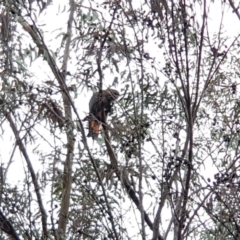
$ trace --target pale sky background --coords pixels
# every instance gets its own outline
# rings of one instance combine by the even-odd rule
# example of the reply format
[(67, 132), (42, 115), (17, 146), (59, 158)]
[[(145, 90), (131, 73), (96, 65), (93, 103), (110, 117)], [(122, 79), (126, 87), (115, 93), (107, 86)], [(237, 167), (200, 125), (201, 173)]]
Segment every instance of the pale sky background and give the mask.
[[(62, 40), (60, 35), (57, 39), (56, 36), (62, 32), (64, 34), (66, 31), (66, 25), (68, 18), (68, 12), (62, 13), (65, 2), (68, 6), (68, 1), (64, 0), (59, 1), (57, 0), (53, 0), (53, 4), (47, 8), (46, 14), (41, 14), (41, 16), (37, 23), (37, 27), (43, 24), (47, 24), (41, 28), (43, 29), (45, 41), (53, 52), (59, 48)], [(32, 79), (35, 83), (50, 80), (54, 80), (53, 76), (46, 62), (42, 62), (42, 57), (34, 61), (31, 65), (31, 71), (34, 75)], [(14, 163), (10, 166), (7, 178), (10, 179), (12, 184), (17, 185), (21, 184), (21, 180), (24, 173), (23, 164), (25, 167), (25, 161), (21, 156), (15, 155), (13, 159)], [(8, 163), (13, 147), (14, 139), (11, 132), (5, 132), (0, 139), (0, 161), (3, 163)], [(240, 31), (240, 23), (235, 14), (234, 15), (230, 9), (224, 19), (224, 30), (228, 36), (236, 36)], [(221, 19), (221, 13), (222, 13), (220, 1), (216, 1), (214, 8), (212, 8), (209, 14), (208, 26), (212, 32), (218, 32), (219, 26)], [(88, 111), (88, 102), (93, 92), (87, 92), (86, 89), (81, 93), (75, 99), (73, 93), (72, 95), (79, 113), (81, 119), (83, 119)], [(163, 53), (157, 48), (153, 50), (154, 45), (149, 45), (149, 51), (152, 57), (159, 58), (159, 54)], [(75, 60), (73, 54), (75, 52), (71, 52), (72, 59), (68, 64), (68, 69), (73, 75), (75, 71)], [(36, 171), (42, 169), (42, 167), (35, 154), (31, 161), (34, 162), (34, 167)], [(211, 163), (202, 170), (207, 172), (207, 176), (213, 175), (214, 169)], [(35, 145), (31, 148), (29, 144), (27, 150), (30, 156), (36, 146)], [(45, 201), (47, 201), (49, 189), (41, 189), (45, 194)], [(43, 140), (41, 143), (40, 149), (48, 148), (48, 146)], [(110, 82), (112, 82), (113, 78), (109, 73)], [(47, 136), (49, 142), (53, 136)], [(166, 208), (166, 216), (170, 210)], [(2, 125), (9, 129), (6, 126), (7, 122)], [(39, 131), (44, 131), (44, 129), (39, 129)], [(90, 139), (88, 143), (92, 144)], [(60, 29), (59, 31), (55, 31), (56, 29)], [(147, 201), (147, 197), (146, 195), (145, 201)], [(231, 42), (232, 38), (228, 41)], [(121, 88), (120, 85), (118, 91)]]

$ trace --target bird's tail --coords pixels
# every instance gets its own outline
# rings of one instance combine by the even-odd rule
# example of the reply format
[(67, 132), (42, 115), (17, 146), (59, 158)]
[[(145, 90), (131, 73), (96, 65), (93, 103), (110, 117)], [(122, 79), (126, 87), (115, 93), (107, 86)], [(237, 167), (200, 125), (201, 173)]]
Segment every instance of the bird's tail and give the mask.
[(90, 120), (89, 123), (89, 130), (88, 137), (94, 137), (92, 138), (98, 137), (96, 136), (100, 133), (100, 129), (101, 125), (98, 121), (94, 120)]

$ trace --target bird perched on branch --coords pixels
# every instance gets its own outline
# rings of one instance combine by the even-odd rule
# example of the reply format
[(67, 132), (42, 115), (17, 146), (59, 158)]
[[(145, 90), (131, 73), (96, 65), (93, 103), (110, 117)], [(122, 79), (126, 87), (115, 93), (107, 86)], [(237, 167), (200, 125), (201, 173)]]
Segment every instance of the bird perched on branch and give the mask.
[(89, 130), (88, 137), (96, 137), (100, 132), (100, 128), (102, 123), (106, 123), (106, 119), (108, 114), (112, 111), (113, 102), (119, 97), (119, 93), (117, 90), (108, 88), (108, 89), (93, 93), (89, 103), (89, 117), (88, 115), (87, 119), (89, 122)]

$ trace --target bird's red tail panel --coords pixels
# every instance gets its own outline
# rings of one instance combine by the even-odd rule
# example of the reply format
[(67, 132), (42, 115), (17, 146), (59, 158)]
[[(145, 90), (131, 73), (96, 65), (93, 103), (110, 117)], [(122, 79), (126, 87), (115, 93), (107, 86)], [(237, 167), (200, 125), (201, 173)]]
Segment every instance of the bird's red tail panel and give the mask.
[(91, 131), (96, 134), (99, 134), (100, 132), (100, 124), (96, 121), (91, 121), (90, 124), (90, 131)]

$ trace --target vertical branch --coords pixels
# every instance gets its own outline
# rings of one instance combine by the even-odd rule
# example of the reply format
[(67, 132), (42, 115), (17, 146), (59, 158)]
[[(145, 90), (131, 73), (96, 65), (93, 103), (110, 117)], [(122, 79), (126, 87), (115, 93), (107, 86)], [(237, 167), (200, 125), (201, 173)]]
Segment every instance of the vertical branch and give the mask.
[[(64, 172), (62, 185), (63, 189), (60, 211), (59, 215), (58, 228), (58, 238), (64, 238), (66, 231), (70, 201), (71, 188), (72, 180), (72, 168), (74, 148), (74, 141), (72, 121), (72, 106), (74, 109), (74, 111), (79, 118), (73, 102), (67, 88), (66, 82), (67, 64), (68, 60), (72, 33), (71, 32), (75, 8), (75, 4), (74, 0), (70, 0), (70, 10), (68, 23), (67, 28), (67, 37), (65, 49), (63, 58), (62, 73), (59, 70), (54, 59), (51, 55), (45, 43), (41, 33), (37, 27), (32, 18), (33, 29), (31, 26), (20, 14), (18, 17), (18, 21), (22, 26), (25, 31), (29, 33), (39, 50), (39, 53), (43, 54), (44, 53), (46, 57), (45, 57), (53, 73), (57, 80), (61, 90), (62, 90), (62, 96), (64, 108), (65, 118), (68, 123), (68, 128), (66, 133), (67, 137), (67, 152), (65, 161), (64, 166)], [(83, 130), (81, 122), (80, 123)]]
[[(178, 228), (178, 238), (176, 239), (181, 240), (182, 238), (182, 230), (184, 226), (184, 222), (186, 218), (186, 210), (188, 199), (189, 192), (190, 188), (190, 182), (192, 173), (192, 169), (193, 151), (193, 121), (192, 116), (191, 114), (188, 122), (189, 140), (188, 160), (189, 164), (186, 166), (188, 166), (186, 174), (185, 186), (183, 186), (182, 193), (182, 207), (181, 207), (179, 223)], [(189, 112), (191, 111), (191, 107), (190, 106)]]
[[(183, 33), (184, 37), (185, 53), (186, 74), (187, 94), (184, 96), (186, 105), (186, 110), (185, 108), (187, 125), (188, 126), (189, 140), (188, 160), (189, 164), (188, 167), (186, 171), (186, 179), (183, 187), (182, 188), (182, 196), (180, 202), (179, 202), (182, 206), (179, 213), (178, 218), (178, 227), (177, 236), (174, 236), (179, 240), (183, 239), (182, 238), (182, 231), (184, 224), (184, 223), (186, 216), (186, 210), (187, 204), (190, 185), (190, 182), (192, 170), (191, 166), (193, 157), (193, 114), (190, 94), (191, 96), (190, 89), (189, 69), (188, 48), (187, 23), (186, 16), (186, 4), (185, 0), (181, 4), (183, 23)], [(185, 88), (184, 82), (181, 88)], [(176, 45), (175, 48), (176, 50)]]
[[(184, 222), (186, 215), (186, 209), (190, 186), (190, 181), (192, 173), (193, 146), (193, 122), (194, 122), (192, 105), (191, 96), (190, 82), (189, 65), (189, 51), (187, 29), (187, 21), (186, 4), (185, 0), (180, 2), (181, 13), (182, 15), (183, 32), (185, 53), (185, 62), (182, 61), (181, 52), (179, 59), (178, 54), (176, 32), (174, 28), (176, 27), (176, 22), (174, 14), (174, 3), (172, 0), (172, 24), (173, 24), (172, 28), (174, 29), (173, 33), (174, 41), (174, 51), (175, 59), (174, 61), (181, 84), (181, 87), (183, 91), (183, 96), (179, 93), (178, 88), (174, 83), (180, 99), (183, 106), (182, 106), (185, 113), (185, 117), (187, 125), (187, 129), (188, 137), (186, 140), (186, 147), (188, 144), (188, 167), (186, 170), (186, 178), (182, 187), (182, 195), (178, 203), (178, 208), (179, 210), (176, 216), (176, 223), (175, 234), (174, 239), (182, 240), (182, 231)], [(181, 71), (180, 64), (186, 71), (186, 84), (184, 81)]]
[(69, 52), (71, 40), (71, 31), (75, 6), (75, 2), (72, 0), (70, 0), (71, 7), (70, 12), (67, 31), (68, 36), (66, 44), (64, 55), (63, 68), (61, 73), (56, 64), (55, 60), (50, 53), (45, 43), (41, 33), (37, 27), (32, 19), (33, 27), (28, 23), (15, 6), (12, 7), (11, 11), (18, 14), (17, 20), (23, 28), (31, 37), (33, 41), (36, 45), (38, 49), (40, 54), (45, 54), (45, 58), (60, 87), (62, 91), (62, 95), (65, 113), (65, 117), (68, 121), (67, 142), (67, 151), (65, 163), (64, 168), (63, 187), (63, 191), (58, 225), (58, 233), (59, 237), (64, 238), (66, 230), (68, 219), (69, 206), (70, 202), (70, 198), (72, 179), (72, 165), (73, 159), (74, 141), (72, 125), (72, 113), (71, 109), (72, 107), (79, 121), (80, 126), (83, 137), (83, 142), (89, 153), (89, 150), (83, 126), (79, 116), (69, 93), (65, 80), (66, 78), (66, 73), (67, 63), (69, 56)]
[[(70, 203), (70, 199), (72, 180), (72, 168), (74, 152), (74, 136), (72, 122), (72, 115), (71, 102), (68, 95), (64, 90), (62, 94), (64, 107), (65, 117), (70, 124), (68, 124), (68, 130), (66, 131), (67, 139), (67, 153), (64, 165), (64, 170), (62, 186), (62, 191), (63, 189), (62, 195), (60, 211), (59, 216), (58, 228), (58, 232), (61, 236), (60, 239), (65, 236), (68, 219), (69, 207)], [(69, 57), (69, 52), (71, 40), (72, 32), (72, 27), (73, 19), (75, 8), (75, 4), (74, 0), (70, 0), (70, 12), (67, 27), (67, 39), (63, 59), (62, 71), (64, 76), (60, 85), (61, 89), (65, 89), (66, 79), (67, 65)]]
[[(103, 123), (104, 134), (104, 138), (108, 153), (108, 154), (110, 158), (111, 164), (114, 168), (116, 172), (118, 179), (123, 185), (131, 200), (133, 201), (137, 208), (143, 216), (144, 223), (145, 222), (148, 226), (152, 231), (154, 226), (148, 215), (145, 211), (141, 205), (140, 199), (138, 197), (135, 191), (131, 186), (128, 176), (124, 171), (125, 170), (120, 170), (117, 165), (117, 159), (115, 155), (114, 151), (111, 145), (108, 130), (105, 123)], [(153, 239), (163, 240), (162, 235), (161, 237), (160, 233), (156, 233), (156, 238)]]
[[(196, 98), (193, 102), (194, 105), (192, 107), (192, 103), (190, 95), (189, 63), (188, 54), (188, 38), (186, 30), (187, 30), (186, 13), (186, 8), (185, 10), (186, 5), (185, 0), (181, 7), (182, 8), (183, 22), (184, 26), (183, 28), (185, 48), (185, 53), (186, 63), (185, 61), (187, 72), (186, 70), (187, 77), (186, 75), (187, 81), (187, 94), (188, 95), (184, 96), (186, 104), (186, 108), (185, 112), (187, 113), (186, 119), (188, 128), (189, 141), (188, 158), (188, 167), (186, 170), (186, 177), (182, 190), (182, 196), (179, 203), (181, 204), (180, 212), (178, 217), (178, 224), (177, 239), (180, 240), (182, 239), (182, 230), (184, 226), (184, 222), (186, 218), (186, 211), (188, 198), (190, 187), (190, 181), (192, 173), (193, 150), (193, 127), (196, 114), (196, 112), (194, 112), (194, 108), (196, 104)], [(200, 58), (199, 61), (198, 65), (197, 80), (197, 86), (198, 84), (199, 85), (200, 68), (202, 48), (202, 44), (205, 25), (206, 12), (206, 1), (204, 1), (204, 15), (202, 27), (201, 32)], [(186, 86), (182, 85), (182, 89)], [(197, 87), (197, 91), (198, 89), (198, 85)], [(196, 96), (197, 98), (197, 94), (196, 92)]]
[(103, 49), (105, 45), (108, 35), (109, 36), (111, 28), (112, 28), (112, 25), (115, 18), (115, 15), (117, 11), (117, 6), (115, 6), (113, 13), (112, 18), (107, 31), (106, 32), (103, 39), (100, 44), (100, 48), (98, 52), (97, 53), (97, 60), (96, 58), (97, 65), (97, 69), (99, 76), (99, 87), (100, 91), (102, 91), (103, 79), (102, 66), (101, 68), (102, 57)]
[(193, 103), (193, 110), (194, 112), (193, 115), (195, 121), (196, 113), (196, 107), (198, 99), (199, 94), (200, 76), (201, 67), (202, 59), (203, 48), (204, 32), (206, 25), (206, 20), (207, 16), (206, 9), (206, 1), (204, 1), (203, 8), (203, 17), (201, 30), (200, 39), (199, 52), (197, 62), (197, 71), (196, 94), (195, 99)]
[(43, 205), (42, 198), (40, 191), (40, 187), (37, 180), (37, 177), (33, 168), (31, 161), (24, 145), (21, 138), (20, 137), (19, 133), (10, 113), (5, 113), (5, 116), (9, 123), (14, 134), (16, 141), (21, 153), (22, 153), (27, 164), (28, 169), (30, 173), (34, 187), (35, 192), (37, 197), (37, 201), (40, 211), (42, 220), (43, 238), (44, 239), (48, 238), (47, 237), (47, 215)]
[(186, 77), (187, 99), (186, 99), (189, 105), (191, 105), (190, 89), (190, 85), (189, 64), (189, 58), (188, 39), (187, 30), (188, 26), (187, 19), (186, 5), (186, 1), (184, 0), (184, 1), (180, 3), (182, 15), (182, 19), (183, 29), (184, 40), (185, 56)]
[[(173, 33), (174, 52), (172, 58), (177, 70), (177, 73), (179, 77), (181, 84), (183, 92), (183, 97), (180, 97), (180, 100), (182, 104), (182, 107), (185, 113), (186, 117), (187, 120), (189, 118), (186, 106), (186, 99), (188, 99), (188, 92), (185, 87), (184, 81), (181, 68), (181, 65), (183, 65), (182, 58), (180, 54), (180, 58), (179, 60), (177, 45), (178, 47), (177, 42), (178, 38), (176, 35), (176, 30), (177, 22), (175, 18), (175, 14), (174, 9), (175, 9), (175, 5), (174, 1), (171, 1), (172, 5), (171, 6), (171, 11), (172, 27), (172, 31), (169, 25), (167, 28), (169, 42), (173, 42), (172, 41), (170, 37), (171, 30)], [(181, 96), (180, 92), (178, 89), (178, 87), (176, 87), (176, 89), (179, 94), (179, 96)], [(182, 61), (182, 64), (179, 63), (181, 63)]]
[[(141, 217), (142, 238), (144, 240), (146, 239), (145, 226), (144, 227), (146, 221), (144, 208), (143, 205), (143, 200), (142, 183), (143, 175), (142, 154), (141, 135), (138, 128), (137, 129), (138, 148), (139, 168), (139, 184), (138, 188), (139, 196), (139, 203), (137, 204), (140, 211)], [(144, 77), (143, 54), (142, 56), (142, 54), (144, 51), (144, 47), (143, 43), (142, 45), (137, 44), (137, 51), (139, 52), (140, 60), (140, 75), (139, 82), (141, 93), (141, 104), (140, 121), (140, 125), (142, 124), (144, 107), (143, 83)], [(137, 40), (138, 38), (137, 32), (136, 32), (128, 15), (124, 9), (122, 7), (122, 10), (132, 27), (134, 34), (135, 39)], [(131, 83), (132, 89), (132, 93), (133, 97), (135, 97), (134, 88), (134, 84), (132, 79), (130, 67), (128, 66), (130, 74)], [(135, 119), (137, 120), (138, 116), (135, 101), (133, 101), (133, 106)], [(130, 2), (131, 9), (133, 10), (132, 5)], [(144, 37), (142, 36), (142, 39), (144, 39)], [(142, 30), (142, 34), (143, 35), (143, 31)], [(157, 232), (158, 234), (158, 229)]]

